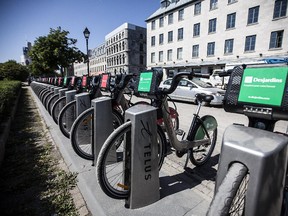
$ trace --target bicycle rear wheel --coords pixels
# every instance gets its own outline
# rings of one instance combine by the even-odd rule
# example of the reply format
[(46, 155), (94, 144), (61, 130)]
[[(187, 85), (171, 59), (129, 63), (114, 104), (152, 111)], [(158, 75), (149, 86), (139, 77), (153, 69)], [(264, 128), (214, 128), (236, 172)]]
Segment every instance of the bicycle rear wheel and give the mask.
[[(125, 164), (130, 164), (130, 157), (124, 157), (126, 149), (124, 139), (125, 135), (129, 136), (131, 133), (131, 122), (129, 121), (119, 127), (107, 138), (100, 151), (97, 160), (97, 164), (96, 168), (97, 172), (97, 180), (104, 193), (109, 196), (116, 199), (123, 199), (128, 197), (129, 193), (129, 185), (125, 185), (124, 178), (124, 174), (131, 172), (125, 168)], [(166, 139), (164, 134), (161, 128), (157, 126), (158, 155), (158, 166), (160, 170), (163, 163), (166, 151)]]
[(68, 138), (70, 138), (70, 131), (74, 121), (75, 121), (76, 117), (76, 100), (74, 100), (65, 105), (61, 111), (60, 111), (58, 119), (58, 124), (60, 129), (64, 136), (65, 136)]
[(240, 163), (233, 163), (229, 169), (226, 175), (218, 189), (212, 201), (208, 210), (207, 216), (229, 215), (233, 216), (234, 215), (244, 215), (246, 194), (249, 180), (249, 175), (247, 167)]
[[(72, 126), (70, 134), (70, 138), (72, 146), (77, 155), (81, 157), (82, 158), (89, 160), (94, 160), (94, 152), (92, 152), (93, 136), (94, 121), (93, 123), (94, 115), (94, 107), (92, 107), (80, 114), (75, 121)], [(112, 110), (112, 114), (113, 128), (115, 129), (120, 126), (123, 122), (123, 118), (120, 113), (119, 114), (116, 110)]]
[(64, 97), (59, 98), (53, 105), (51, 109), (51, 115), (55, 123), (58, 124), (58, 120), (59, 114), (61, 110), (66, 104), (66, 96), (62, 96)]

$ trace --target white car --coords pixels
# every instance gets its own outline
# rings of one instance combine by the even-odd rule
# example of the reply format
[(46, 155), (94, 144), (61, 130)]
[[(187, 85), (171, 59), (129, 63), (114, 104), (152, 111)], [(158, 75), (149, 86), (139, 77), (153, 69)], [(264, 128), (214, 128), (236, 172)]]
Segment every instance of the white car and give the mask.
[[(197, 103), (195, 96), (198, 93), (204, 93), (209, 95), (213, 95), (214, 97), (210, 104), (213, 105), (222, 105), (225, 92), (224, 90), (209, 85), (198, 78), (194, 78), (191, 80), (183, 78), (179, 83), (175, 91), (169, 95), (171, 99), (190, 102)], [(159, 87), (162, 88), (170, 88), (170, 87), (172, 80), (170, 77), (169, 79), (162, 81)]]

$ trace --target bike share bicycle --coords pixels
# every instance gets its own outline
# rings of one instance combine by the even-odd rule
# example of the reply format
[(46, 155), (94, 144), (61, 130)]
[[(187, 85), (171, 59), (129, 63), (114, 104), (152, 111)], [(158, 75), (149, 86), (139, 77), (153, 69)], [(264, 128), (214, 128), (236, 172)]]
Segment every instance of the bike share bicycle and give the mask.
[[(131, 74), (119, 74), (112, 77), (111, 74), (105, 73), (97, 76), (97, 82), (93, 82), (93, 92), (96, 92), (91, 95), (91, 100), (98, 97), (102, 96), (101, 90), (107, 92), (111, 93), (112, 113), (113, 128), (117, 128), (119, 125), (123, 124), (123, 119), (122, 115), (123, 111), (129, 107), (129, 102), (124, 96), (123, 92), (129, 81), (133, 75)], [(86, 110), (79, 115), (74, 122), (71, 128), (70, 134), (70, 138), (72, 146), (75, 152), (81, 157), (88, 160), (94, 160), (94, 156), (92, 144), (93, 142), (93, 133), (94, 121), (93, 123), (94, 115), (94, 106)], [(112, 85), (111, 83), (115, 83)]]
[(268, 216), (283, 215), (288, 215), (288, 184), (287, 180), (288, 142), (287, 134), (277, 132), (273, 132), (276, 122), (280, 120), (288, 120), (288, 67), (284, 65), (270, 65), (258, 67), (247, 67), (245, 65), (234, 68), (231, 74), (224, 99), (224, 108), (226, 112), (238, 113), (247, 116), (249, 121), (248, 126), (236, 124), (228, 127), (223, 136), (222, 146), (215, 188), (215, 193), (209, 209), (207, 215), (211, 216), (226, 215), (243, 215), (247, 216), (262, 215)]
[[(61, 110), (58, 116), (58, 122), (59, 128), (63, 135), (67, 137), (68, 139), (70, 136), (70, 132), (72, 125), (76, 118), (76, 101), (75, 99), (65, 105)], [(76, 94), (82, 93), (85, 92), (89, 92), (91, 88), (92, 77), (84, 76), (82, 76), (81, 80), (79, 79), (77, 80), (76, 87)]]
[[(198, 95), (199, 103), (188, 133), (185, 140), (183, 135), (181, 142), (177, 138), (177, 132), (175, 132), (169, 111), (168, 100), (167, 102), (168, 95), (174, 91), (181, 79), (188, 76), (189, 78), (198, 77), (207, 77), (200, 74), (189, 73), (185, 72), (179, 73), (174, 76), (171, 85), (170, 89), (159, 89), (158, 87), (162, 79), (162, 71), (153, 70), (151, 71), (141, 72), (137, 80), (137, 84), (136, 95), (152, 99), (152, 105), (158, 109), (157, 118), (163, 118), (165, 131), (169, 139), (169, 143), (167, 143), (165, 134), (161, 126), (157, 126), (158, 163), (158, 168), (160, 169), (167, 154), (171, 153), (171, 146), (176, 150), (176, 155), (180, 157), (187, 153), (186, 166), (189, 160), (197, 166), (203, 165), (210, 158), (216, 144), (217, 132), (217, 122), (215, 118), (209, 115), (200, 117), (199, 112), (201, 108), (201, 102), (210, 102), (214, 97), (210, 95)], [(131, 143), (129, 143), (131, 132), (131, 121), (128, 121), (119, 127), (108, 137), (100, 151), (97, 160), (97, 180), (104, 193), (113, 198), (120, 199), (128, 198), (129, 194), (129, 165), (131, 156), (128, 150)], [(111, 159), (114, 154), (117, 158)], [(115, 154), (115, 145), (117, 148)], [(128, 178), (124, 177), (128, 175)]]
[[(66, 95), (64, 95), (55, 101), (55, 102), (52, 106), (50, 112), (53, 119), (56, 124), (58, 124), (58, 120), (59, 114), (62, 109), (66, 104)], [(64, 78), (64, 89), (67, 84), (67, 91), (73, 90), (75, 89), (77, 94), (77, 92), (80, 92), (81, 88), (81, 77), (77, 77), (73, 76), (71, 77), (67, 77), (66, 81)]]

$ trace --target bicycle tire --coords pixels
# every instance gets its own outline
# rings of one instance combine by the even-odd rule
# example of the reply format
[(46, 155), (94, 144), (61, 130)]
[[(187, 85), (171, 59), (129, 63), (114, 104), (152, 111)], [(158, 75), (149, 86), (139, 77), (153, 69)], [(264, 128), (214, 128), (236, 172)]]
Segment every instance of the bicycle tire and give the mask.
[(219, 187), (211, 203), (206, 216), (231, 215), (244, 215), (245, 207), (245, 200), (249, 179), (249, 175), (248, 170), (246, 166), (240, 163), (236, 162), (231, 165), (225, 177)]
[(47, 101), (47, 107), (46, 107), (50, 115), (51, 115), (51, 109), (54, 104), (59, 98), (59, 94), (58, 93), (54, 95)]
[(61, 110), (66, 104), (66, 96), (64, 96), (62, 97), (57, 100), (56, 101), (53, 105), (51, 109), (51, 115), (55, 123), (58, 124), (58, 120), (59, 114)]
[[(129, 121), (120, 126), (115, 130), (110, 135), (106, 140), (101, 149), (98, 156), (97, 161), (96, 170), (97, 180), (99, 185), (102, 189), (105, 194), (112, 198), (119, 199), (123, 199), (128, 198), (129, 194), (129, 186), (125, 186), (123, 175), (130, 170), (124, 170), (124, 164), (129, 163), (130, 157), (126, 157), (124, 162), (124, 156), (125, 146), (122, 145), (124, 138), (123, 136), (131, 131), (131, 122)], [(157, 125), (157, 136), (160, 141), (158, 144), (159, 147), (158, 152), (159, 156), (158, 163), (159, 170), (160, 170), (166, 155), (166, 140), (165, 135), (160, 126)], [(121, 145), (118, 144), (120, 139)], [(118, 148), (113, 147), (119, 145)], [(112, 154), (110, 151), (112, 148)], [(115, 148), (116, 148), (116, 155), (115, 152)]]
[(70, 132), (72, 125), (76, 118), (76, 100), (73, 100), (64, 106), (62, 110), (60, 111), (58, 119), (58, 123), (60, 130), (63, 134), (65, 137), (70, 138)]
[(47, 102), (54, 94), (54, 92), (49, 92), (45, 97), (44, 95), (43, 101), (43, 105), (47, 111)]
[[(200, 166), (205, 164), (210, 158), (214, 150), (216, 144), (217, 138), (217, 127), (212, 131), (208, 132), (210, 138), (211, 144), (205, 145), (201, 145), (193, 148), (191, 153), (190, 156), (190, 162), (196, 166)], [(195, 132), (199, 130), (199, 128), (203, 127), (202, 124), (201, 124), (198, 122), (195, 128)], [(204, 139), (208, 137), (205, 134)], [(193, 139), (194, 141), (195, 133), (194, 135)]]
[[(88, 160), (94, 160), (94, 154), (92, 151), (92, 146), (94, 137), (93, 136), (93, 130), (94, 126), (93, 122), (94, 116), (94, 107), (91, 107), (80, 114), (74, 122), (71, 129), (70, 134), (70, 138), (71, 144), (76, 154), (82, 158)], [(123, 118), (121, 114), (117, 111), (112, 109), (112, 113), (113, 127), (115, 129), (121, 125), (123, 124)]]

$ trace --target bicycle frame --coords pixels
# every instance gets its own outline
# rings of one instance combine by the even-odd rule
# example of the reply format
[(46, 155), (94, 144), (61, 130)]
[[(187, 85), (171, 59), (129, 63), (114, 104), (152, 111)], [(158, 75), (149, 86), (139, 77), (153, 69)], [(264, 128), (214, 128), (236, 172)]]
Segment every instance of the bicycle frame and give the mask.
[[(211, 140), (209, 138), (208, 132), (206, 128), (207, 127), (203, 127), (208, 138), (207, 139), (195, 140), (188, 141), (187, 139), (179, 141), (176, 134), (175, 130), (173, 129), (173, 125), (172, 120), (168, 112), (169, 108), (167, 98), (167, 96), (164, 96), (163, 100), (163, 104), (161, 108), (162, 110), (163, 118), (166, 129), (171, 145), (178, 151), (187, 151), (187, 150), (198, 146), (205, 145), (209, 145), (211, 144)], [(194, 116), (191, 125), (192, 129), (196, 122), (196, 118), (199, 118), (198, 114), (200, 110), (200, 105), (197, 110), (195, 115)], [(192, 130), (189, 130), (188, 138), (190, 135)]]

